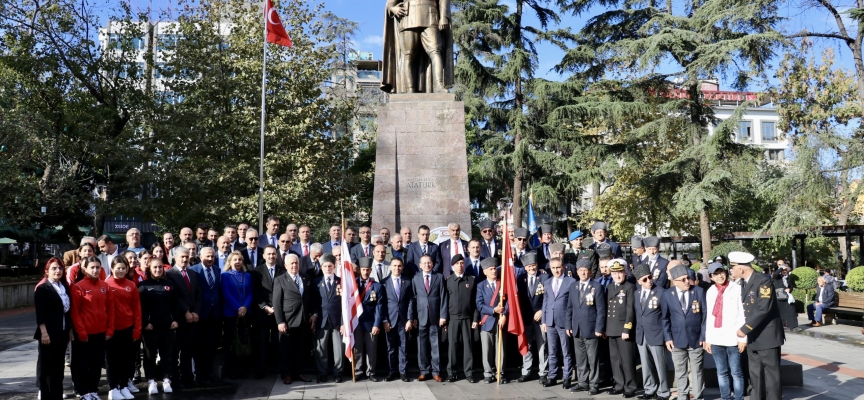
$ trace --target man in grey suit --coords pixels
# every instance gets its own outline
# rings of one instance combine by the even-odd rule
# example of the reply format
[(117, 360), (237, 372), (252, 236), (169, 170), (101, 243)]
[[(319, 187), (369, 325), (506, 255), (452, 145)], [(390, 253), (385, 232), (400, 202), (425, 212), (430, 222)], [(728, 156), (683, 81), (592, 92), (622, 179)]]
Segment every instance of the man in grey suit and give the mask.
[(389, 268), (390, 263), (385, 260), (387, 247), (383, 245), (378, 245), (373, 248), (373, 258), (372, 271), (371, 276), (375, 281), (380, 283), (390, 276), (391, 272)]
[(835, 290), (833, 284), (827, 284), (825, 278), (821, 276), (817, 280), (818, 285), (817, 289), (817, 293), (815, 298), (815, 302), (807, 306), (807, 311), (808, 319), (812, 322), (808, 325), (815, 327), (819, 327), (822, 326), (822, 313), (827, 309), (835, 306)]
[(667, 370), (666, 365), (667, 353), (663, 331), (663, 316), (661, 299), (663, 298), (664, 289), (654, 285), (650, 267), (646, 264), (640, 264), (634, 270), (633, 274), (639, 286), (635, 294), (635, 299), (634, 303), (636, 320), (636, 330), (635, 339), (641, 362), (644, 394), (637, 396), (643, 400), (650, 399), (669, 400), (670, 393), (667, 378)]
[(286, 260), (287, 273), (274, 278), (272, 301), (279, 334), (279, 367), (284, 384), (291, 384), (293, 380), (300, 380), (304, 382), (312, 381), (301, 373), (301, 364), (305, 354), (312, 350), (307, 347), (305, 337), (306, 331), (311, 329), (314, 334), (318, 315), (317, 306), (313, 301), (315, 289), (310, 280), (300, 274), (299, 258), (295, 255), (290, 255)]
[(559, 375), (559, 370), (563, 357), (563, 389), (570, 389), (573, 364), (573, 359), (571, 342), (566, 332), (567, 306), (569, 299), (570, 288), (576, 281), (572, 278), (564, 275), (563, 261), (559, 258), (552, 258), (549, 262), (549, 267), (552, 278), (546, 281), (548, 288), (543, 300), (541, 327), (547, 336), (547, 341), (549, 365), (549, 371), (546, 382), (542, 382), (544, 387), (556, 386)]
[(448, 298), (442, 274), (433, 273), (433, 263), (431, 255), (425, 255), (420, 258), (419, 266), (421, 271), (413, 277), (413, 285), (416, 302), (419, 332), (418, 337), (418, 343), (420, 375), (418, 381), (427, 381), (430, 371), (435, 382), (441, 382), (439, 348), (441, 328), (446, 325), (448, 313)]

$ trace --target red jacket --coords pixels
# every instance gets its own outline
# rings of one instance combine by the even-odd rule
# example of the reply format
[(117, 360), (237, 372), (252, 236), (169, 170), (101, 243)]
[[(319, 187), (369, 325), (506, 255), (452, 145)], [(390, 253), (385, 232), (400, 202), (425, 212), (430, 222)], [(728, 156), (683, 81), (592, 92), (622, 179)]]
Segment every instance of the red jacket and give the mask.
[(101, 280), (93, 279), (88, 277), (71, 286), (71, 315), (75, 331), (81, 341), (86, 341), (91, 334), (105, 333), (106, 337), (114, 336), (114, 306), (111, 300), (111, 292), (107, 283)]
[(117, 280), (112, 276), (106, 280), (111, 292), (111, 299), (114, 309), (114, 324), (115, 330), (119, 330), (126, 329), (134, 325), (133, 334), (133, 339), (136, 340), (140, 339), (141, 329), (141, 313), (140, 298), (137, 286), (134, 282), (128, 279)]
[[(80, 272), (81, 275), (86, 276), (80, 269), (80, 263), (76, 263), (70, 267), (67, 271), (67, 282), (70, 287), (76, 283), (76, 280)], [(100, 270), (99, 280), (105, 281), (106, 275), (104, 269)]]

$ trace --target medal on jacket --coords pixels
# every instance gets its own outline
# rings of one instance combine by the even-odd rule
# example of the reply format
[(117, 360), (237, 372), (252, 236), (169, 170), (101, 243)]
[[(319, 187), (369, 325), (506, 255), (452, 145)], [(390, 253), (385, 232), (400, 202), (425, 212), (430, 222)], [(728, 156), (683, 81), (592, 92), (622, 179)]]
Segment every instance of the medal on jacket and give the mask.
[(538, 284), (534, 295), (541, 295), (545, 294), (545, 289), (542, 283), (543, 282), (538, 282)]
[(698, 301), (699, 300), (693, 300), (692, 305), (692, 311), (695, 313), (700, 313), (700, 305)]
[(371, 290), (369, 297), (369, 299), (371, 302), (375, 302), (377, 299), (376, 293), (375, 290)]
[(569, 277), (572, 277), (572, 271), (567, 270), (569, 271), (567, 272)]
[(657, 280), (659, 277), (660, 270), (659, 268), (654, 270), (652, 279), (655, 280)]
[(594, 288), (592, 288), (590, 293), (586, 295), (586, 304), (590, 306), (590, 305), (594, 305)]
[(336, 287), (336, 294), (337, 296), (341, 296), (341, 284), (337, 284)]
[(658, 297), (654, 296), (650, 299), (649, 304), (649, 308), (651, 309), (653, 309), (657, 308), (657, 298)]
[(750, 303), (753, 304), (755, 303), (755, 293), (753, 291), (749, 291), (751, 292), (748, 294), (749, 300), (750, 298)]
[(619, 293), (617, 297), (618, 297), (618, 302), (619, 304), (623, 304), (624, 298), (626, 295), (624, 292), (623, 288)]

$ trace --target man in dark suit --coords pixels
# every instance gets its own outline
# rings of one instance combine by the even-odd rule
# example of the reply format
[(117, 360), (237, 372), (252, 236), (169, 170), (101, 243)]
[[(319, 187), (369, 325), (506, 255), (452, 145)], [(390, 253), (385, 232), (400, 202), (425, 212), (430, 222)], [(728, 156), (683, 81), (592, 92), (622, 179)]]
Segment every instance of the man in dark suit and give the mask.
[[(418, 322), (418, 362), (420, 370), (419, 382), (429, 379), (429, 372), (436, 382), (441, 382), (439, 349), (441, 329), (446, 325), (448, 314), (448, 299), (446, 289), (442, 275), (433, 271), (433, 264), (432, 255), (436, 253), (424, 255), (419, 258), (420, 270), (413, 278), (413, 285), (416, 302)], [(423, 236), (421, 227), (419, 236)]]
[[(498, 336), (498, 325), (505, 326), (509, 307), (507, 303), (501, 304), (502, 285), (498, 278), (498, 263), (496, 258), (492, 257), (482, 260), (481, 265), (487, 279), (477, 287), (476, 304), (481, 319), (479, 323), (484, 372), (484, 381), (488, 384), (496, 382), (497, 365), (496, 361), (497, 351), (497, 341), (502, 339)], [(504, 362), (504, 354), (501, 353), (502, 383), (505, 383), (503, 376)]]
[(572, 337), (577, 371), (577, 384), (572, 387), (571, 391), (576, 392), (588, 390), (590, 395), (599, 394), (599, 388), (600, 378), (599, 373), (598, 338), (603, 337), (605, 330), (606, 303), (605, 293), (602, 286), (590, 279), (591, 264), (590, 260), (582, 258), (576, 264), (579, 281), (572, 285), (570, 289), (567, 311), (567, 330), (568, 336)]
[[(476, 287), (475, 278), (465, 272), (465, 259), (460, 255), (456, 255), (451, 258), (453, 273), (445, 280), (445, 284), (448, 298), (448, 308), (449, 320), (447, 328), (447, 337), (449, 344), (448, 382), (454, 382), (458, 379), (457, 354), (459, 343), (463, 346), (462, 357), (462, 370), (467, 380), (471, 383), (476, 383), (477, 381), (473, 374), (473, 351), (474, 347), (473, 332), (477, 327), (479, 320), (479, 313), (476, 308)], [(471, 243), (477, 245), (479, 250), (479, 243), (472, 241)]]
[(642, 257), (646, 260), (642, 261), (647, 263), (651, 272), (652, 279), (656, 287), (666, 289), (671, 287), (668, 276), (667, 271), (669, 267), (669, 260), (658, 254), (660, 241), (659, 237), (653, 236), (649, 236), (642, 240), (645, 247), (645, 253), (647, 257)]
[(439, 246), (443, 268), (442, 273), (445, 279), (449, 276), (452, 270), (451, 261), (453, 257), (458, 254), (463, 256), (463, 260), (467, 253), (468, 242), (460, 238), (461, 232), (461, 228), (459, 224), (452, 222), (448, 224), (450, 239), (440, 243)]
[(343, 370), (342, 364), (344, 356), (343, 345), (341, 340), (343, 331), (342, 315), (341, 311), (342, 303), (340, 290), (341, 278), (335, 275), (336, 263), (334, 255), (326, 254), (321, 257), (321, 264), (322, 276), (312, 282), (316, 288), (315, 307), (320, 312), (318, 321), (314, 331), (315, 337), (315, 346), (314, 350), (316, 366), (318, 371), (318, 383), (327, 382), (327, 369), (329, 359), (332, 355), (333, 363), (332, 373), (336, 383), (341, 383)]
[(689, 371), (693, 371), (692, 394), (694, 399), (699, 400), (703, 399), (704, 385), (703, 373), (704, 351), (702, 344), (705, 339), (705, 305), (704, 292), (699, 288), (691, 285), (686, 266), (678, 264), (670, 269), (673, 287), (666, 291), (662, 300), (665, 306), (664, 310), (664, 336), (666, 340), (666, 347), (672, 354), (679, 396), (679, 400), (689, 400), (690, 382), (688, 375), (688, 361)]
[(602, 221), (595, 221), (592, 225), (590, 230), (594, 241), (590, 247), (590, 249), (594, 250), (599, 243), (608, 243), (615, 258), (622, 258), (623, 256), (619, 244), (608, 239), (608, 229), (606, 223)]
[(406, 267), (405, 274), (412, 277), (420, 271), (420, 259), (425, 255), (429, 255), (433, 265), (432, 271), (440, 274), (442, 269), (441, 257), (438, 245), (429, 241), (430, 229), (425, 225), (421, 225), (417, 231), (418, 241), (413, 243), (406, 248)]
[(268, 355), (277, 354), (278, 339), (278, 332), (273, 301), (274, 280), (286, 272), (284, 267), (276, 263), (277, 257), (275, 248), (265, 248), (264, 255), (264, 264), (258, 266), (250, 272), (252, 277), (252, 287), (254, 301), (258, 309), (255, 313), (255, 327), (258, 334), (257, 348), (258, 352), (255, 375), (256, 379), (264, 378), (264, 371), (268, 363)]
[(664, 289), (654, 286), (651, 272), (647, 264), (641, 264), (634, 269), (634, 276), (640, 286), (635, 295), (638, 300), (634, 302), (636, 322), (635, 338), (641, 361), (644, 393), (638, 397), (643, 400), (656, 398), (660, 400), (669, 400), (670, 393), (667, 380), (666, 355), (663, 321), (663, 312), (662, 308), (664, 303), (659, 300), (663, 298)]
[[(567, 318), (567, 306), (569, 302), (570, 287), (577, 282), (572, 278), (564, 275), (563, 260), (558, 257), (553, 257), (549, 262), (549, 269), (551, 276), (546, 282), (541, 313), (541, 329), (546, 335), (549, 352), (549, 371), (546, 380), (540, 382), (546, 387), (557, 386), (557, 379), (563, 376), (564, 382), (563, 387), (568, 390), (571, 386), (571, 379), (573, 363), (572, 348), (570, 340), (566, 332)], [(563, 357), (563, 375), (558, 374)]]
[(322, 249), (324, 253), (332, 254), (332, 248), (341, 246), (341, 227), (337, 225), (332, 225), (329, 229), (329, 240), (322, 244)]
[(633, 269), (640, 264), (647, 261), (647, 256), (645, 248), (643, 244), (643, 237), (639, 235), (635, 235), (631, 237), (631, 249), (632, 253), (630, 259), (630, 264)]
[(807, 310), (808, 320), (812, 321), (809, 325), (814, 327), (818, 327), (822, 326), (822, 315), (825, 310), (835, 306), (835, 293), (834, 285), (830, 284), (827, 284), (823, 276), (819, 276), (817, 280), (818, 285), (814, 303), (807, 305)]
[(320, 259), (323, 254), (323, 249), (321, 244), (317, 243), (313, 243), (309, 248), (309, 254), (300, 258), (300, 274), (305, 276), (313, 281), (323, 276), (321, 269), (321, 263)]
[(513, 253), (514, 257), (514, 266), (523, 267), (521, 261), (521, 257), (530, 251), (529, 246), (528, 248), (530, 235), (528, 230), (522, 227), (514, 229), (514, 241), (515, 245)]
[(407, 361), (406, 345), (407, 335), (414, 327), (413, 322), (416, 318), (416, 307), (414, 301), (414, 291), (412, 287), (412, 281), (406, 278), (402, 273), (404, 262), (396, 257), (389, 265), (390, 274), (381, 283), (386, 292), (385, 317), (383, 324), (386, 335), (389, 370), (386, 380), (391, 381), (399, 377), (404, 383), (409, 381), (406, 375)]
[(386, 293), (380, 283), (374, 281), (370, 275), (372, 270), (372, 259), (368, 257), (359, 257), (358, 266), (360, 276), (356, 278), (358, 291), (362, 300), (363, 311), (358, 320), (358, 324), (354, 332), (355, 340), (354, 354), (355, 362), (355, 375), (359, 379), (365, 375), (373, 382), (378, 382), (382, 380), (376, 375), (379, 335), (383, 327), (385, 316)]
[(622, 395), (626, 398), (633, 398), (638, 387), (635, 378), (636, 349), (632, 334), (635, 327), (635, 310), (634, 306), (635, 288), (633, 284), (626, 281), (627, 275), (625, 271), (626, 263), (625, 259), (614, 259), (609, 261), (608, 265), (613, 282), (606, 287), (607, 309), (606, 335), (608, 339), (610, 358), (610, 364), (615, 385), (608, 393), (612, 395)]
[(286, 261), (286, 272), (275, 279), (273, 286), (273, 307), (279, 333), (279, 368), (284, 385), (291, 384), (295, 379), (310, 383), (310, 379), (301, 374), (302, 363), (309, 351), (305, 338), (307, 330), (315, 331), (318, 314), (316, 306), (312, 300), (316, 290), (309, 279), (300, 274), (299, 258), (294, 255), (289, 255)]
[(284, 268), (284, 261), (291, 252), (291, 240), (289, 234), (283, 234), (279, 236), (277, 251), (277, 260), (276, 264)]
[(547, 380), (548, 368), (548, 363), (546, 347), (547, 346), (546, 335), (541, 328), (542, 308), (544, 299), (547, 294), (547, 283), (548, 275), (538, 273), (539, 253), (530, 252), (523, 256), (521, 260), (526, 274), (517, 279), (517, 289), (521, 303), (521, 310), (523, 322), (528, 343), (529, 350), (522, 358), (522, 374), (517, 381), (521, 382), (530, 381), (536, 352), (538, 373), (541, 384)]
[[(259, 236), (259, 240), (258, 247), (263, 248), (269, 245), (276, 247), (279, 245), (278, 238), (279, 240), (280, 222), (278, 217), (272, 215), (268, 216), (266, 224), (266, 232), (262, 235)], [(248, 231), (247, 234), (248, 237)]]
[(538, 232), (540, 243), (536, 250), (537, 252), (537, 261), (539, 266), (545, 266), (545, 265), (551, 257), (551, 250), (549, 247), (553, 242), (553, 236), (554, 234), (552, 225), (544, 223), (539, 226)]
[(478, 284), (484, 280), (485, 280), (485, 276), (480, 265), (481, 261), (487, 257), (482, 257), (481, 241), (474, 239), (468, 242), (468, 250), (467, 254), (464, 258), (465, 266), (465, 270), (464, 274), (468, 276), (473, 276), (475, 279), (475, 284)]
[(503, 244), (501, 240), (496, 237), (495, 223), (487, 219), (479, 221), (479, 225), (481, 236), (481, 240), (478, 240), (481, 248), (480, 257), (487, 258), (493, 256), (500, 258)]
[(350, 253), (351, 263), (358, 264), (359, 259), (363, 257), (372, 257), (374, 247), (371, 243), (371, 228), (367, 226), (362, 226), (359, 230), (360, 243), (349, 250)]
[(753, 255), (742, 252), (731, 252), (728, 257), (732, 267), (734, 279), (742, 278), (742, 298), (745, 316), (745, 324), (737, 332), (738, 337), (748, 337), (747, 352), (752, 389), (750, 393), (750, 400), (779, 400), (783, 396), (780, 378), (780, 349), (785, 340), (785, 335), (779, 313), (774, 287), (768, 274), (755, 273), (752, 267)]
[(201, 263), (190, 267), (200, 278), (199, 285), (202, 293), (198, 327), (196, 334), (196, 349), (195, 364), (198, 371), (197, 378), (200, 384), (212, 380), (218, 381), (220, 378), (212, 373), (213, 367), (213, 357), (218, 349), (222, 334), (221, 281), (220, 283), (221, 272), (215, 267), (215, 250), (210, 247), (203, 247), (200, 253)]
[(246, 234), (246, 241), (245, 243), (246, 247), (242, 252), (246, 269), (250, 271), (255, 269), (259, 265), (264, 263), (263, 256), (263, 249), (258, 246), (259, 239), (259, 235), (256, 229), (252, 228), (248, 228)]
[(173, 352), (173, 360), (180, 360), (180, 382), (184, 385), (194, 385), (194, 377), (192, 363), (193, 354), (195, 347), (195, 330), (199, 320), (202, 295), (197, 273), (189, 268), (189, 251), (180, 246), (175, 253), (175, 266), (166, 272), (166, 278), (172, 281), (177, 291), (176, 296), (179, 308), (186, 317), (179, 322), (176, 337), (176, 346)]
[(236, 225), (226, 225), (223, 229), (223, 236), (226, 236), (228, 238), (231, 249), (231, 251), (240, 251), (246, 248), (245, 244), (239, 242), (238, 230)]
[(311, 228), (307, 225), (301, 225), (298, 230), (298, 241), (291, 246), (290, 251), (300, 257), (306, 256), (310, 254), (310, 248), (312, 244), (312, 239)]

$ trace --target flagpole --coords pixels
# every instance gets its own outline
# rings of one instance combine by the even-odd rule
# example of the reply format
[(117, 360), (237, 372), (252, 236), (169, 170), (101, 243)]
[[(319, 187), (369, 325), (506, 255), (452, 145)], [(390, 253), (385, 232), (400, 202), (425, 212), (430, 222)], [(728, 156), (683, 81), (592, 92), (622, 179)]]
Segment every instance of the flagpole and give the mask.
[(264, 167), (263, 163), (265, 155), (265, 120), (266, 112), (265, 108), (266, 104), (266, 65), (267, 43), (267, 11), (268, 5), (265, 1), (264, 8), (263, 51), (262, 65), (261, 116), (260, 143), (259, 181), (259, 208), (258, 212), (259, 232), (264, 232), (263, 206), (263, 195)]

